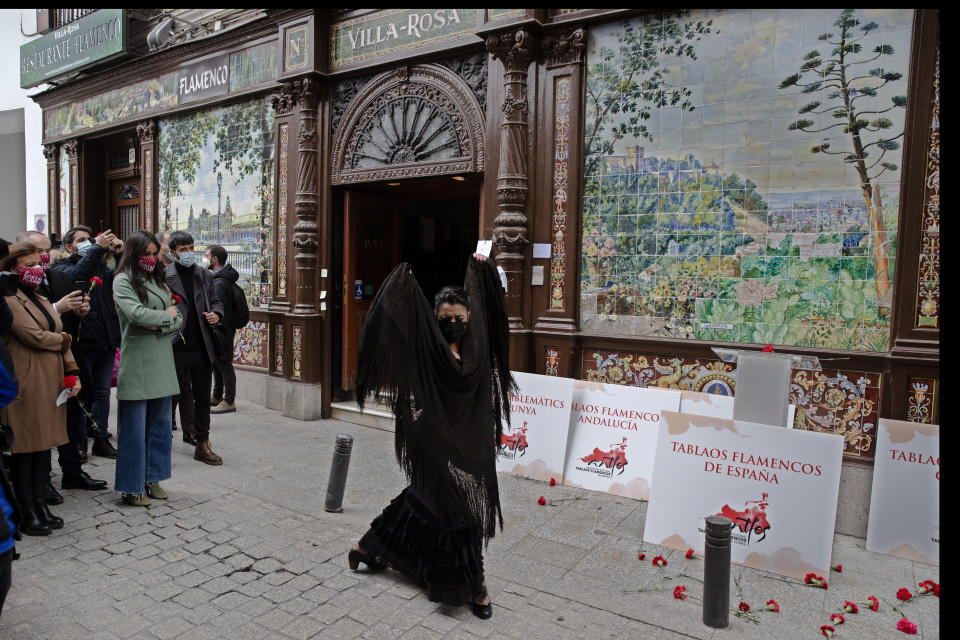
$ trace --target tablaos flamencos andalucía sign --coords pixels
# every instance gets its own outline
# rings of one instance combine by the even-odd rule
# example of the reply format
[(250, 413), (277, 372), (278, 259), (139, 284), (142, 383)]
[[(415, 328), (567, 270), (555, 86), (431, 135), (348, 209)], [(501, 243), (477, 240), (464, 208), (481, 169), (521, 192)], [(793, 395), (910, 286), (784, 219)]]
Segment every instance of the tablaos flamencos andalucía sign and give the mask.
[(108, 59), (126, 52), (127, 22), (125, 9), (100, 9), (60, 28), (28, 42), (20, 47), (20, 88), (33, 87), (50, 79)]

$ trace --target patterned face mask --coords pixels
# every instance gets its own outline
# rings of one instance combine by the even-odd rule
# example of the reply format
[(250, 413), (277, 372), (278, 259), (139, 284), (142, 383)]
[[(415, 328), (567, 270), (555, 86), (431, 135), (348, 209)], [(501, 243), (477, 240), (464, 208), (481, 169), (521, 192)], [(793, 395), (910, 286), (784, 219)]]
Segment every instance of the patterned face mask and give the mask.
[(44, 272), (43, 268), (39, 265), (31, 267), (25, 267), (17, 265), (17, 268), (20, 273), (20, 281), (29, 286), (35, 288), (41, 284), (43, 278)]
[(41, 253), (40, 256), (40, 265), (45, 272), (49, 269), (50, 263), (50, 253)]
[(138, 264), (141, 269), (150, 274), (154, 269), (158, 259), (154, 256), (142, 256), (138, 258)]

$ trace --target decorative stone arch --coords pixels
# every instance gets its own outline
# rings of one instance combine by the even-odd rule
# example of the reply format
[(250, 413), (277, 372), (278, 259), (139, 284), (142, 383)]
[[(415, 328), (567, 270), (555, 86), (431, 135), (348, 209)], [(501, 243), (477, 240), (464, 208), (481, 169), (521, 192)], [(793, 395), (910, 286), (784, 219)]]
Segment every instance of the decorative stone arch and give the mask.
[(340, 121), (333, 145), (332, 185), (402, 178), (479, 172), (484, 170), (484, 117), (480, 105), (468, 84), (448, 68), (433, 64), (405, 66), (382, 73), (369, 82), (370, 91), (358, 94), (347, 108)]

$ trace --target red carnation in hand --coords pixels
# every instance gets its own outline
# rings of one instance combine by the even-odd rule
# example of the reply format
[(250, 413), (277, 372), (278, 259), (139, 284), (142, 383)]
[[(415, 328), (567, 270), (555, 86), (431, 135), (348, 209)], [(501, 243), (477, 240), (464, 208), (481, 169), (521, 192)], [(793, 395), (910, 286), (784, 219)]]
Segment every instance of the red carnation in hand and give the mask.
[(646, 556), (646, 554), (644, 553), (639, 553), (638, 555), (638, 559), (640, 560), (644, 560)]
[(767, 610), (779, 613), (779, 605), (775, 600), (771, 599), (771, 600), (767, 601), (765, 608)]
[(844, 606), (844, 611), (849, 614), (849, 613), (858, 614), (858, 608), (856, 604), (850, 601), (845, 601)]
[(837, 573), (842, 572), (842, 564), (839, 564), (835, 565), (831, 565), (831, 569), (834, 571), (839, 572)]
[(64, 388), (73, 388), (78, 382), (78, 377), (74, 375), (69, 375), (64, 377), (63, 384)]
[(667, 562), (663, 556), (658, 555), (654, 557), (652, 561), (652, 565), (658, 567), (663, 567), (667, 565)]
[(904, 617), (899, 620), (897, 624), (897, 629), (902, 632), (907, 634), (914, 635), (917, 633), (917, 625)]
[(688, 549), (685, 554), (685, 558), (690, 559), (694, 557), (694, 551), (692, 548), (688, 548)]
[(538, 504), (542, 506), (545, 505), (546, 505), (546, 499), (543, 497), (545, 496), (540, 496), (538, 500)]
[(90, 282), (92, 286), (101, 286), (104, 284), (103, 283), (102, 279), (96, 276), (94, 276), (90, 278)]
[(555, 486), (556, 484), (556, 479), (551, 477), (549, 483), (550, 486)]
[(879, 602), (876, 596), (869, 596), (864, 604), (868, 604), (870, 609), (874, 611), (878, 611), (879, 606)]
[(172, 294), (172, 298), (175, 304), (177, 305), (181, 304), (181, 298), (176, 294)]
[(908, 589), (904, 588), (900, 588), (897, 592), (896, 597), (900, 600), (905, 602), (911, 599), (912, 595)]
[(831, 614), (830, 619), (831, 623), (838, 625), (843, 624), (845, 621), (844, 617), (840, 614)]
[(774, 352), (774, 349), (772, 345), (768, 344), (763, 347), (762, 351), (765, 353), (770, 353)]
[(824, 625), (820, 627), (822, 635), (828, 638), (832, 637), (835, 632), (834, 628), (828, 625)]
[(674, 589), (673, 594), (674, 598), (682, 600), (686, 599), (688, 596), (682, 592), (686, 591), (686, 586), (679, 585)]
[(750, 611), (750, 606), (745, 602), (740, 602), (738, 606), (738, 610), (743, 612), (747, 612)]

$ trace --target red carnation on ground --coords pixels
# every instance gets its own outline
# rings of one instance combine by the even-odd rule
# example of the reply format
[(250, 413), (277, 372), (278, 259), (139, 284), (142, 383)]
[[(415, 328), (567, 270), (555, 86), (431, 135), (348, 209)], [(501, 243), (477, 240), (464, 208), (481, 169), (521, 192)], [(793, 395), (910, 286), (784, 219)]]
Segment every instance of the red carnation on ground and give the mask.
[(928, 593), (933, 593), (939, 598), (939, 585), (933, 581), (928, 579), (918, 583), (919, 588), (918, 593), (921, 595)]
[(828, 625), (824, 625), (820, 627), (822, 635), (828, 638), (832, 637), (835, 632), (834, 628)]
[(682, 600), (686, 599), (688, 596), (682, 592), (686, 591), (686, 586), (679, 585), (674, 589), (673, 594), (674, 598)]
[(104, 284), (103, 283), (102, 279), (96, 276), (94, 276), (90, 278), (90, 282), (92, 286), (101, 286)]
[(879, 607), (879, 602), (876, 596), (869, 596), (865, 602), (865, 604), (869, 605), (869, 608), (874, 611), (877, 611)]
[(546, 500), (544, 496), (540, 496), (538, 500), (538, 504), (542, 506), (545, 505), (546, 505)]
[(908, 589), (904, 588), (900, 588), (897, 592), (896, 597), (900, 600), (905, 602), (911, 599), (912, 595)]
[(844, 606), (844, 611), (849, 614), (851, 613), (856, 614), (858, 613), (858, 606), (854, 603), (850, 601), (845, 601)]
[(181, 304), (181, 298), (176, 294), (172, 294), (172, 298), (175, 304), (177, 305)]
[(906, 634), (915, 635), (917, 632), (917, 625), (904, 617), (899, 620), (897, 624), (897, 629), (902, 632)]
[(640, 560), (644, 560), (646, 556), (646, 554), (644, 553), (639, 553), (638, 555), (638, 559)]
[(65, 376), (63, 380), (63, 384), (64, 388), (72, 388), (76, 385), (78, 381), (78, 377), (74, 375), (68, 375), (70, 376)]
[(934, 583), (933, 588), (933, 593), (935, 597), (939, 598), (940, 592), (940, 586), (938, 583)]
[(738, 610), (743, 612), (747, 612), (750, 611), (750, 606), (745, 602), (741, 601), (738, 606)]
[(685, 558), (690, 559), (694, 557), (694, 551), (692, 548), (688, 548), (688, 549), (685, 554)]
[(765, 609), (767, 610), (779, 613), (779, 604), (774, 600), (772, 599), (766, 602)]
[(658, 555), (653, 558), (652, 562), (653, 566), (659, 567), (663, 567), (667, 565), (666, 559), (662, 556)]
[(772, 345), (768, 344), (763, 347), (762, 352), (766, 353), (770, 353), (774, 352), (774, 349)]
[(551, 477), (549, 483), (550, 486), (555, 486), (556, 484), (556, 479)]
[(845, 618), (840, 614), (835, 614), (830, 615), (830, 620), (832, 624), (839, 625), (845, 623)]
[(804, 579), (805, 584), (825, 589), (827, 589), (828, 585), (825, 578), (821, 576), (817, 576), (816, 574), (811, 572), (812, 573), (807, 573)]
[(842, 572), (842, 564), (839, 564), (835, 565), (831, 565), (831, 569), (839, 573)]

